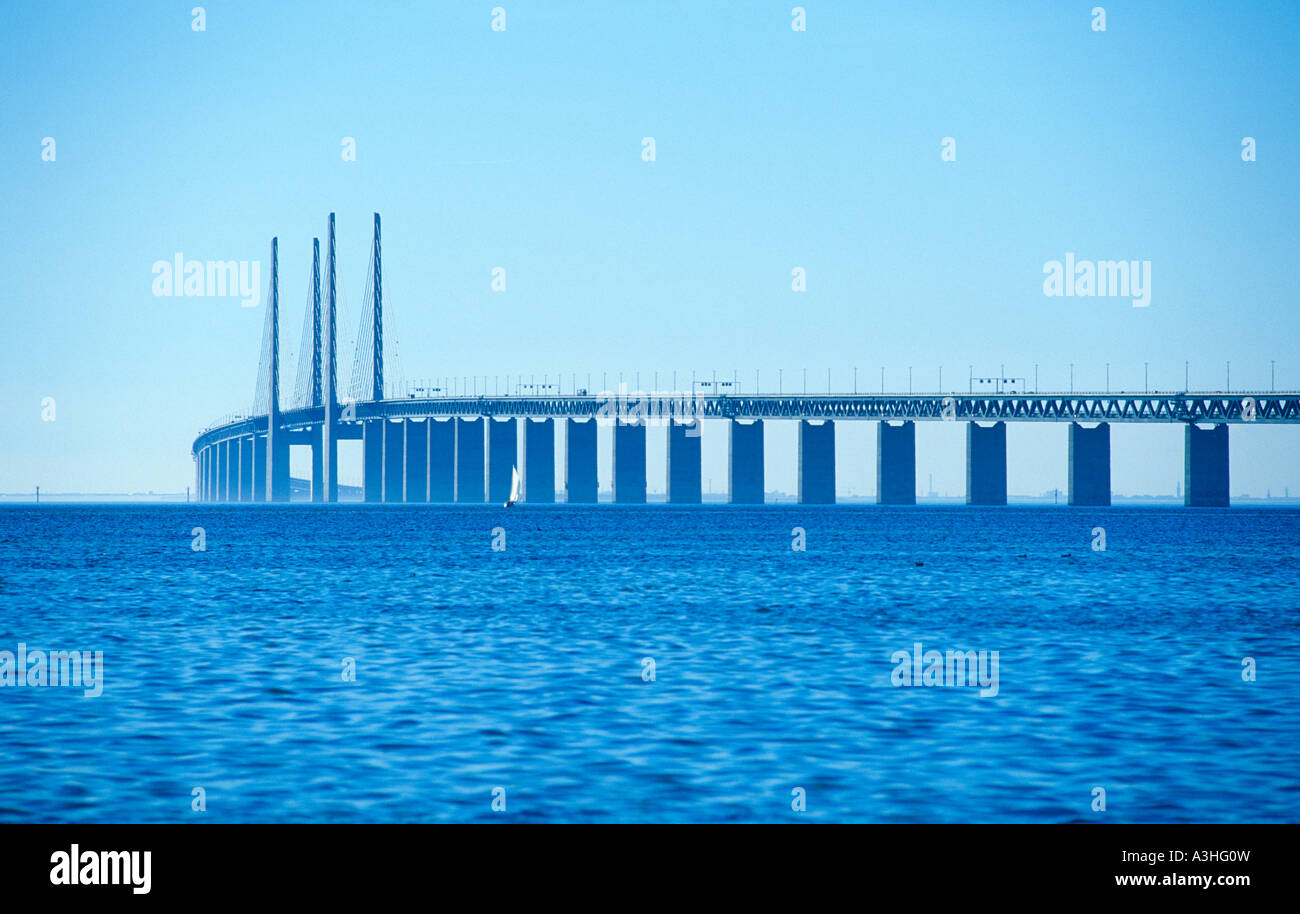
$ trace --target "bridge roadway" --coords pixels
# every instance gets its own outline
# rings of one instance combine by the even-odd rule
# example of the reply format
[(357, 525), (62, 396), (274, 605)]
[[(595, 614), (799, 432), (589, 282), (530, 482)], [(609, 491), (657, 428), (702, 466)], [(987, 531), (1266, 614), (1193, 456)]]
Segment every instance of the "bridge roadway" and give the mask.
[(669, 503), (701, 502), (699, 419), (728, 420), (730, 501), (761, 504), (764, 496), (763, 420), (798, 420), (798, 487), (800, 503), (835, 502), (834, 427), (836, 420), (881, 421), (877, 444), (877, 501), (883, 504), (915, 504), (915, 421), (962, 421), (966, 426), (967, 504), (1006, 504), (1006, 422), (1069, 422), (1069, 504), (1110, 505), (1110, 422), (1185, 424), (1184, 501), (1189, 506), (1227, 506), (1229, 424), (1300, 424), (1300, 393), (1249, 392), (1123, 393), (768, 395), (729, 396), (628, 392), (592, 395), (445, 397), (377, 400), (335, 405), (335, 420), (327, 429), (323, 405), (280, 411), (268, 446), (268, 416), (244, 417), (207, 429), (193, 443), (200, 499), (221, 502), (288, 501), (288, 446), (309, 445), (313, 448), (312, 501), (337, 501), (337, 440), (363, 439), (365, 501), (499, 503), (508, 495), (512, 468), (519, 464), (526, 502), (555, 502), (555, 422), (560, 419), (565, 440), (564, 495), (568, 502), (595, 502), (596, 491), (596, 418), (613, 425), (613, 486), (615, 503), (643, 503), (646, 499), (646, 426), (669, 425), (666, 475)]

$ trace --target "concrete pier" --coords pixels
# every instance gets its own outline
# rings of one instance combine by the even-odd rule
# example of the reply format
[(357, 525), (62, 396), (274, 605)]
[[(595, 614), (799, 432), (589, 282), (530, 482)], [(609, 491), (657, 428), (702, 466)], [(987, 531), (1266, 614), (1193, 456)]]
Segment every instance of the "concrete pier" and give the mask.
[(1007, 505), (1006, 422), (999, 421), (990, 426), (984, 427), (975, 422), (968, 422), (966, 445), (967, 456), (966, 467), (967, 471), (966, 500), (967, 505)]
[(253, 501), (257, 503), (265, 503), (268, 499), (267, 474), (268, 467), (267, 456), (268, 438), (263, 435), (254, 435), (254, 473), (253, 478), (254, 482)]
[(521, 461), (521, 472), (522, 498), (527, 503), (555, 503), (555, 462), (554, 419), (538, 421), (520, 417), (519, 421), (522, 452)]
[(266, 468), (268, 476), (269, 500), (276, 503), (286, 503), (290, 501), (290, 471), (289, 460), (290, 446), (286, 430), (279, 428), (273, 436), (268, 435)]
[(212, 445), (212, 465), (211, 469), (212, 479), (212, 500), (219, 503), (224, 500), (224, 470), (222, 462), (222, 444), (219, 442)]
[(612, 478), (614, 503), (626, 504), (644, 504), (646, 500), (646, 426), (642, 424), (633, 425), (616, 422), (613, 427), (613, 464)]
[(324, 426), (312, 433), (311, 454), (311, 502), (316, 503), (323, 503), (325, 499), (325, 482), (324, 478), (325, 466), (323, 440), (322, 442)]
[[(313, 501), (336, 503), (338, 499), (338, 428), (336, 422), (323, 422), (319, 430), (319, 439), (314, 449), (314, 455), (319, 453), (322, 465), (321, 478), (322, 476), (321, 497), (316, 498), (317, 488), (313, 481)], [(331, 408), (337, 418), (337, 405)]]
[(246, 436), (239, 439), (238, 443), (240, 472), (240, 480), (238, 500), (243, 503), (251, 503), (253, 499), (255, 470), (254, 457), (254, 441), (253, 436)]
[(736, 420), (728, 420), (728, 487), (730, 504), (762, 504), (765, 500), (764, 430), (762, 419), (749, 423), (743, 423)]
[(481, 503), (485, 502), (484, 417), (472, 419), (456, 418), (454, 501), (458, 503)]
[(508, 498), (511, 490), (512, 470), (517, 464), (517, 424), (513, 419), (497, 420), (486, 418), (485, 435), (484, 483), (488, 503), (503, 504)]
[(229, 469), (230, 443), (227, 439), (216, 446), (217, 468), (217, 500), (221, 502), (229, 501)]
[(232, 439), (227, 442), (228, 456), (228, 482), (227, 501), (237, 504), (239, 493), (239, 461), (240, 457), (238, 439)]
[(1189, 422), (1185, 427), (1184, 505), (1188, 507), (1228, 507), (1230, 503), (1229, 488), (1230, 483), (1229, 464), (1229, 432), (1227, 424), (1219, 424), (1209, 429), (1203, 429)]
[(1068, 504), (1072, 506), (1110, 506), (1111, 498), (1110, 425), (1102, 422), (1093, 429), (1071, 422), (1068, 432)]
[(219, 444), (219, 471), (220, 501), (225, 502), (232, 501), (235, 488), (231, 482), (232, 467), (231, 454), (231, 439), (226, 439)]
[(428, 454), (427, 458), (428, 474), (428, 501), (436, 503), (450, 503), (455, 501), (456, 425), (455, 419), (439, 420), (430, 418), (427, 423)]
[(405, 481), (404, 474), (406, 448), (405, 439), (406, 424), (405, 420), (393, 421), (386, 420), (382, 423), (384, 448), (383, 453), (382, 502), (402, 502), (404, 498)]
[(363, 500), (368, 503), (380, 503), (383, 499), (384, 443), (384, 419), (366, 421), (362, 423), (363, 431)]
[(915, 422), (905, 421), (896, 425), (883, 421), (878, 424), (877, 453), (877, 503), (883, 505), (916, 505), (916, 477)]
[(702, 498), (701, 427), (697, 419), (688, 425), (671, 422), (668, 426), (666, 479), (667, 499), (670, 504), (701, 504)]
[(405, 429), (404, 436), (403, 490), (402, 501), (422, 503), (427, 501), (428, 481), (428, 427), (431, 420), (418, 421), (409, 419), (404, 422)]
[(564, 419), (565, 450), (565, 494), (567, 503), (597, 503), (597, 423), (594, 419), (582, 420)]
[(213, 501), (223, 503), (226, 499), (226, 476), (225, 447), (224, 443), (218, 443), (212, 447), (213, 461), (212, 471), (213, 479)]
[(829, 420), (816, 424), (809, 420), (799, 420), (798, 437), (798, 499), (801, 504), (835, 504), (835, 446), (834, 423)]

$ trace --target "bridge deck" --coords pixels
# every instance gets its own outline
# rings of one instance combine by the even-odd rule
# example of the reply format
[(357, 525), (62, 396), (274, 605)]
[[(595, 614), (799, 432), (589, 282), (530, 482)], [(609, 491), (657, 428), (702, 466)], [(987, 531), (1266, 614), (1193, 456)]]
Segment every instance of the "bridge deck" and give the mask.
[[(342, 424), (378, 418), (437, 418), (487, 416), (498, 418), (596, 418), (657, 421), (703, 419), (789, 419), (966, 421), (1300, 424), (1300, 392), (1241, 392), (1140, 393), (939, 394), (699, 395), (636, 392), (620, 395), (431, 397), (359, 402), (343, 407)], [(223, 439), (267, 431), (267, 419), (264, 415), (237, 419), (205, 430), (194, 442), (193, 453)], [(322, 406), (283, 410), (282, 421), (292, 429), (321, 424), (325, 415)]]

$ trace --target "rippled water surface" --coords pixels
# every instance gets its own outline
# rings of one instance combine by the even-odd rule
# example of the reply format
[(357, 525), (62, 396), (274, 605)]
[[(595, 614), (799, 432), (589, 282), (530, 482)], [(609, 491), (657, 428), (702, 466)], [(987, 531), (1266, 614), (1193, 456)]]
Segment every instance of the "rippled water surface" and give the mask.
[[(0, 821), (760, 820), (981, 821), (1296, 821), (1300, 807), (1300, 512), (1289, 510), (984, 508), (564, 506), (82, 506), (0, 507), (0, 649), (103, 651), (103, 695), (89, 699), (80, 688), (0, 687)], [(892, 654), (923, 648), (999, 651), (997, 695), (981, 697), (978, 688), (894, 687)], [(793, 527), (806, 529), (807, 552), (792, 551)], [(1105, 527), (1107, 551), (1092, 551), (1093, 527)], [(191, 811), (193, 788), (206, 791), (207, 812)], [(1095, 787), (1106, 789), (1106, 812), (1092, 810)], [(193, 551), (193, 527), (203, 527), (207, 551)], [(491, 809), (495, 787), (505, 787), (505, 812)], [(1258, 680), (1242, 681), (1243, 658), (1250, 657)], [(806, 812), (791, 810), (796, 787), (806, 794)], [(505, 529), (505, 551), (492, 551), (496, 526)], [(345, 659), (355, 660), (356, 681), (344, 681)]]

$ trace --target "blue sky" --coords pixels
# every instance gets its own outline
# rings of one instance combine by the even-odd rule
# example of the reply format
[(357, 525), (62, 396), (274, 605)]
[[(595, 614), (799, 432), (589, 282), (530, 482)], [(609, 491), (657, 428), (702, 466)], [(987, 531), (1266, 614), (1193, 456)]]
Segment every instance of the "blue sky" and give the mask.
[[(1186, 359), (1193, 388), (1221, 389), (1229, 360), (1233, 388), (1268, 389), (1273, 359), (1278, 388), (1299, 388), (1297, 290), (1300, 6), (1296, 4), (1106, 3), (1106, 32), (1092, 31), (1091, 3), (807, 3), (807, 32), (791, 30), (791, 2), (590, 4), (550, 2), (358, 4), (206, 3), (206, 32), (192, 31), (191, 3), (7, 3), (0, 38), (0, 198), (4, 199), (0, 325), (0, 491), (179, 491), (194, 480), (188, 445), (205, 425), (252, 402), (264, 311), (227, 298), (153, 296), (155, 260), (260, 260), (268, 278), (270, 237), (280, 237), (285, 350), (297, 350), (313, 237), (338, 212), (340, 278), (352, 320), (360, 310), (373, 211), (383, 214), (388, 358), (409, 379), (466, 375), (624, 373), (625, 379), (738, 373), (744, 384), (800, 389), (805, 366), (810, 390), (851, 390), (855, 365), (861, 389), (906, 390), (909, 365), (915, 390), (962, 387), (967, 373), (1039, 377), (1041, 389), (1065, 389), (1072, 361), (1076, 389), (1111, 389), (1151, 387), (1181, 389)], [(1151, 260), (1151, 305), (1139, 309), (1116, 297), (1045, 297), (1042, 266), (1070, 252), (1082, 260)], [(1180, 427), (1115, 427), (1113, 484), (1116, 492), (1172, 492), (1183, 471)], [(1300, 429), (1233, 428), (1232, 493), (1300, 490)], [(1065, 486), (1065, 427), (1025, 425), (1010, 429), (1010, 491), (1028, 494)], [(964, 487), (962, 429), (933, 425), (918, 431), (918, 482), (957, 496)], [(842, 423), (838, 457), (841, 494), (874, 493), (874, 426)], [(768, 487), (794, 491), (794, 429), (773, 427), (768, 442)], [(724, 487), (725, 429), (705, 427), (705, 477)], [(663, 489), (661, 432), (651, 430), (651, 491)], [(792, 268), (807, 270), (807, 292), (791, 291)], [(1242, 162), (1241, 142), (1254, 136), (1258, 161)], [(942, 138), (956, 139), (956, 162), (941, 161)], [(356, 138), (356, 162), (342, 161), (342, 138)], [(495, 266), (507, 269), (504, 294), (490, 288)], [(57, 421), (42, 422), (43, 398), (55, 398)], [(505, 32), (490, 28), (495, 5), (506, 8)], [(655, 138), (656, 161), (642, 161), (642, 138)], [(42, 161), (43, 138), (56, 139), (56, 161)], [(359, 460), (341, 478), (359, 481)]]

